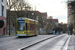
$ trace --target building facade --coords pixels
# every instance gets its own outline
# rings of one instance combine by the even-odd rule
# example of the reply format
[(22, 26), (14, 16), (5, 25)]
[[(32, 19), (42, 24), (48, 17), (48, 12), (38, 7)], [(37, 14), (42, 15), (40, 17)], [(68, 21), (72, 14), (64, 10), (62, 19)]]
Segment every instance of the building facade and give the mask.
[[(4, 21), (4, 25), (1, 29), (0, 27), (0, 35), (5, 35), (6, 33), (6, 0), (0, 0), (0, 20)], [(0, 24), (1, 24), (1, 23), (0, 22)]]
[(0, 0), (0, 16), (6, 17), (6, 0)]

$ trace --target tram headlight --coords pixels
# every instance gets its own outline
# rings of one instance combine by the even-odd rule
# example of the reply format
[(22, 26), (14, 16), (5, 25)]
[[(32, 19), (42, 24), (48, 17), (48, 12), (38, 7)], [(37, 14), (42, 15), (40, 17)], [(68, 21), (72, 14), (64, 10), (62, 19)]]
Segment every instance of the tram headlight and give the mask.
[(18, 33), (20, 32), (15, 32)]
[(23, 33), (25, 33), (24, 31)]

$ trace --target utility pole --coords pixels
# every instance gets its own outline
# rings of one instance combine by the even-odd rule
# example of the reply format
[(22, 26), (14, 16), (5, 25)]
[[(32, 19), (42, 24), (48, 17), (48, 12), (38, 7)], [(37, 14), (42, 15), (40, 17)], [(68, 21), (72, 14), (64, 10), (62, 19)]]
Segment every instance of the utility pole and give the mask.
[(25, 18), (26, 16), (26, 6), (25, 8)]
[(9, 37), (10, 35), (10, 0), (9, 1)]

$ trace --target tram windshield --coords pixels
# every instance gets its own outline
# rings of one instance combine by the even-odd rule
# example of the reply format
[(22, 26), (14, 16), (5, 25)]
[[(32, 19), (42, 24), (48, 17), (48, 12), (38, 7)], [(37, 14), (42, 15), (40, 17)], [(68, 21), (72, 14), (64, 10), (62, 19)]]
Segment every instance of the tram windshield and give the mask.
[(18, 20), (17, 31), (24, 31), (25, 29), (25, 20)]

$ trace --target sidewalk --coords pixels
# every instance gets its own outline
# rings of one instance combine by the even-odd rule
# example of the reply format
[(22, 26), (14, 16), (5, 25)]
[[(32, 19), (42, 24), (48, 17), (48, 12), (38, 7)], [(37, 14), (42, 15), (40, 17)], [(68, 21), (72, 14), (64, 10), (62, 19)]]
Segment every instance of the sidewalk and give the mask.
[(8, 31), (5, 35), (0, 35), (0, 38), (2, 38), (15, 36), (16, 33), (11, 31), (10, 34), (10, 36), (9, 35)]
[(9, 37), (9, 35), (0, 35), (0, 38)]
[(68, 49), (66, 50), (75, 50), (75, 35), (70, 35), (71, 37), (68, 45)]
[(7, 35), (0, 35), (0, 38), (11, 37), (16, 35), (9, 35), (11, 36)]

